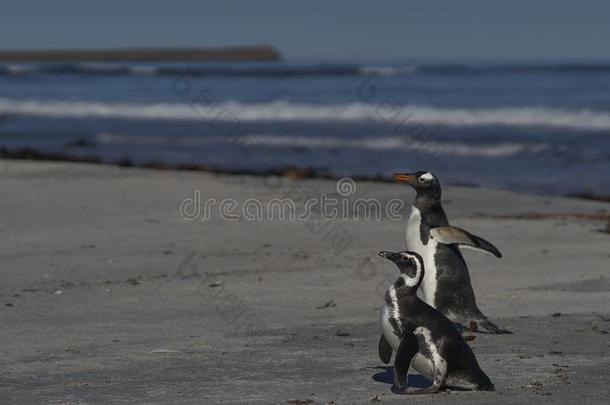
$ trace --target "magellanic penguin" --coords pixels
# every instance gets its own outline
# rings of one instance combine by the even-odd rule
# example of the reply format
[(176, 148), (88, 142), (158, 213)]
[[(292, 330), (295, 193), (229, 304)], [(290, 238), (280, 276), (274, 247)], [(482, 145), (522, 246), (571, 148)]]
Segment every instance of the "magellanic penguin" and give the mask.
[[(379, 357), (386, 365), (391, 360), (392, 352), (396, 352), (394, 364), (394, 387), (397, 392), (404, 394), (413, 394), (434, 393), (446, 386), (459, 388), (492, 391), (495, 386), (481, 369), (471, 349), (457, 329), (454, 323), (437, 310), (420, 299), (416, 294), (425, 274), (425, 266), (421, 256), (414, 252), (406, 251), (395, 253), (382, 251), (379, 255), (394, 262), (400, 270), (400, 276), (388, 290), (385, 297), (385, 304), (382, 308), (381, 321), (383, 334), (379, 342)], [(432, 385), (424, 388), (407, 388), (408, 371), (411, 366), (421, 374), (432, 381)]]
[(441, 203), (441, 186), (436, 176), (429, 172), (419, 172), (414, 173), (394, 174), (394, 180), (407, 183), (415, 189), (417, 194), (412, 206), (406, 229), (406, 237), (407, 249), (419, 253), (422, 257), (427, 270), (421, 289), (423, 299), (450, 319), (470, 329), (478, 329), (479, 325), (490, 333), (511, 333), (510, 331), (500, 328), (488, 319), (478, 308), (473, 290), (467, 265), (458, 246), (470, 248), (492, 254), (498, 258), (502, 256), (499, 250), (487, 241), (462, 229), (450, 225)]

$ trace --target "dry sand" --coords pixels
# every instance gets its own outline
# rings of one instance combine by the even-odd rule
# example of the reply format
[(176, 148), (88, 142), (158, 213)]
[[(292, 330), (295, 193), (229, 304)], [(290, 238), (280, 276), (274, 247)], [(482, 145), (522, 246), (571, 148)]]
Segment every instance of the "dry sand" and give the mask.
[[(461, 226), (494, 242), (506, 256), (502, 260), (466, 250), (480, 307), (496, 322), (514, 331), (514, 335), (480, 335), (471, 343), (481, 365), (496, 385), (497, 392), (445, 392), (435, 396), (407, 397), (391, 394), (391, 372), (377, 359), (378, 315), (382, 299), (375, 288), (397, 274), (392, 265), (375, 255), (380, 249), (402, 249), (405, 223), (391, 221), (335, 220), (322, 229), (323, 223), (290, 221), (228, 222), (220, 220), (186, 222), (179, 214), (180, 202), (199, 188), (203, 198), (272, 199), (298, 189), (312, 194), (335, 191), (334, 180), (267, 180), (257, 177), (133, 169), (81, 164), (11, 161), (0, 161), (0, 214), (2, 281), (0, 285), (1, 357), (0, 404), (144, 403), (149, 404), (195, 403), (308, 403), (368, 403), (378, 399), (385, 403), (601, 403), (608, 400), (610, 379), (610, 273), (610, 235), (604, 232), (610, 207), (607, 203), (462, 187), (445, 187), (445, 206), (454, 225)], [(411, 201), (414, 193), (404, 185), (359, 182), (356, 196), (386, 200), (397, 197)], [(330, 229), (344, 229), (352, 239), (343, 250), (338, 249)], [(532, 212), (546, 214), (541, 218), (518, 218)]]

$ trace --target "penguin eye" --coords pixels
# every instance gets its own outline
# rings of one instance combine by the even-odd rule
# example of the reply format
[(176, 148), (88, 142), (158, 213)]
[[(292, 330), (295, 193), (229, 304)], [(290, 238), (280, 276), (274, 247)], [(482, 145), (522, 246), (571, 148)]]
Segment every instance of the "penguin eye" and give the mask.
[(401, 259), (403, 263), (408, 264), (412, 263), (413, 260), (412, 257), (409, 256), (405, 254), (400, 255), (402, 256)]
[(418, 177), (418, 181), (421, 183), (426, 183), (434, 180), (434, 176), (431, 173), (427, 172)]

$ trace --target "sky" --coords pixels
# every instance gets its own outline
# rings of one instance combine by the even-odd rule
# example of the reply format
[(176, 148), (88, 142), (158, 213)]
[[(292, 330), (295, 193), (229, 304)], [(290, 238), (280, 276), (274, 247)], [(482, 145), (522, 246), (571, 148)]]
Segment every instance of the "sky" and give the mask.
[(41, 49), (147, 47), (196, 47), (269, 44), (277, 48), (286, 59), (319, 58), (392, 58), (418, 57), (441, 58), (610, 58), (610, 2), (598, 0), (567, 1), (561, 0), (498, 1), (488, 0), (369, 1), (355, 0), (298, 1), (236, 0), (212, 1), (106, 0), (102, 1), (66, 0), (0, 0), (0, 50), (15, 49)]

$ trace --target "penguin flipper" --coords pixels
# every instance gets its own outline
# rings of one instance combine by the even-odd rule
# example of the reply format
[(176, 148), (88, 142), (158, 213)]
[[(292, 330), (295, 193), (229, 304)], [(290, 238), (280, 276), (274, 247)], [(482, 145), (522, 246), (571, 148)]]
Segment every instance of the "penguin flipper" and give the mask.
[(457, 244), (464, 247), (469, 248), (491, 254), (501, 259), (502, 255), (501, 252), (492, 244), (484, 239), (468, 232), (460, 228), (451, 226), (445, 226), (443, 227), (438, 227), (430, 229), (430, 235), (439, 242), (445, 244)]
[(387, 364), (390, 362), (392, 354), (392, 348), (389, 344), (385, 338), (383, 334), (380, 337), (379, 341), (378, 352), (380, 360), (385, 364)]
[(395, 355), (394, 368), (394, 385), (398, 392), (403, 393), (406, 391), (407, 380), (409, 369), (413, 360), (413, 359), (419, 350), (419, 346), (417, 338), (413, 333), (406, 333), (402, 339)]

